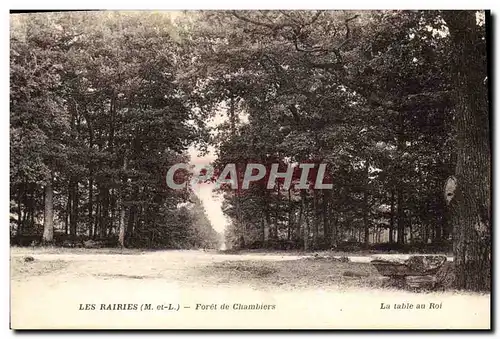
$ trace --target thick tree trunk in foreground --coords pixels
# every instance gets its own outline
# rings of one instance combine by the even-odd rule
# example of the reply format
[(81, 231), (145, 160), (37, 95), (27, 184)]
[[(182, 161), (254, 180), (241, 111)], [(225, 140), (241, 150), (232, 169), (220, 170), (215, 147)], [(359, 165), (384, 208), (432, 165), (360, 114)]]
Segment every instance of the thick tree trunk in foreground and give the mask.
[(45, 197), (44, 202), (45, 200), (44, 207), (44, 224), (43, 239), (43, 243), (49, 243), (53, 242), (54, 233), (53, 214), (53, 194), (52, 177), (45, 187), (44, 191)]
[(474, 11), (445, 11), (443, 15), (448, 25), (455, 50), (456, 105), (457, 149), (457, 162), (455, 175), (456, 189), (450, 199), (454, 238), (454, 258), (456, 282), (456, 288), (477, 291), (490, 290), (491, 286), (491, 182), (491, 158), (487, 83), (486, 79), (487, 73), (486, 45), (483, 40), (484, 26), (478, 26)]

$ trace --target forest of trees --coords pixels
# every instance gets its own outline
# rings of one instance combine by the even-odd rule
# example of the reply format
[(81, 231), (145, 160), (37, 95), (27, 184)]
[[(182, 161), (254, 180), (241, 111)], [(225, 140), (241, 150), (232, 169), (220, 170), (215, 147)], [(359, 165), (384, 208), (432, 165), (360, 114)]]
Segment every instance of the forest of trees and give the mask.
[[(481, 12), (467, 11), (209, 11), (171, 14), (143, 12), (68, 13), (27, 15), (11, 18), (11, 214), (15, 231), (20, 235), (40, 230), (36, 220), (44, 220), (44, 239), (50, 240), (53, 221), (64, 234), (97, 237), (117, 236), (120, 244), (174, 246), (215, 244), (217, 237), (202, 211), (200, 202), (191, 191), (177, 191), (166, 188), (163, 177), (171, 164), (189, 161), (186, 150), (189, 145), (217, 150), (216, 168), (235, 162), (241, 177), (247, 163), (286, 165), (300, 163), (325, 163), (334, 189), (282, 189), (282, 182), (269, 191), (263, 181), (252, 184), (249, 190), (230, 190), (223, 186), (224, 212), (231, 221), (225, 235), (229, 247), (319, 249), (339, 246), (343, 243), (371, 244), (380, 243), (438, 245), (440, 250), (453, 243), (459, 286), (474, 290), (489, 289), (491, 260), (490, 213), (491, 158), (487, 66), (488, 16)], [(223, 124), (213, 130), (205, 123), (219, 111), (227, 116)], [(457, 187), (445, 198), (444, 184), (452, 177)], [(195, 207), (179, 207), (187, 202)]]
[(179, 46), (174, 40), (168, 15), (150, 14), (91, 13), (12, 14), (11, 25), (10, 162), (11, 214), (11, 235), (14, 240), (39, 236), (44, 227), (44, 242), (82, 236), (98, 239), (116, 238), (119, 243), (126, 246), (183, 248), (200, 247), (219, 248), (220, 237), (213, 229), (198, 198), (190, 190), (180, 191), (168, 189), (164, 182), (164, 175), (171, 164), (189, 161), (186, 151), (188, 146), (201, 140), (201, 133), (188, 96), (175, 83), (180, 69), (177, 64)]
[[(279, 183), (273, 190), (266, 189), (266, 180), (255, 183), (247, 190), (221, 189), (225, 197), (224, 212), (233, 220), (225, 236), (232, 247), (257, 247), (317, 249), (335, 247), (345, 243), (368, 244), (382, 242), (396, 244), (385, 248), (404, 248), (405, 244), (434, 244), (439, 251), (453, 249), (457, 266), (458, 286), (474, 289), (487, 289), (490, 285), (491, 251), (490, 223), (491, 161), (487, 67), (487, 17), (484, 12), (464, 11), (235, 11), (229, 12), (206, 12), (185, 24), (185, 46), (192, 52), (191, 67), (182, 77), (201, 97), (200, 107), (215, 107), (226, 112), (228, 119), (212, 140), (218, 151), (216, 166), (237, 163), (240, 181), (247, 163), (281, 164), (284, 172), (288, 164), (307, 163), (327, 163), (333, 190), (304, 189), (284, 191)], [(455, 189), (445, 197), (444, 185), (447, 180), (455, 183)]]

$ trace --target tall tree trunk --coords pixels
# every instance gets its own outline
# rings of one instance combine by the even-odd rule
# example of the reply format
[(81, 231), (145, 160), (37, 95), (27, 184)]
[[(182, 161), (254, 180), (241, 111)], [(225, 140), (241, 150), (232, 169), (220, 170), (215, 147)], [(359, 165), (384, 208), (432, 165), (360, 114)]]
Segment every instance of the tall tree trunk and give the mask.
[(288, 216), (287, 235), (287, 240), (289, 241), (291, 238), (291, 230), (293, 226), (293, 205), (291, 195), (291, 188), (289, 188), (288, 191)]
[(369, 163), (367, 160), (365, 163), (365, 170), (363, 200), (363, 213), (364, 235), (364, 245), (367, 246), (369, 245), (369, 236), (370, 232), (369, 217), (368, 193), (369, 187), (368, 188), (369, 177), (368, 179), (369, 171)]
[[(448, 225), (449, 223), (449, 214), (447, 209), (446, 206), (441, 206), (441, 211), (443, 211), (441, 217), (441, 228), (442, 232), (441, 235), (441, 240), (443, 241), (447, 241), (449, 240), (449, 236), (450, 234)], [(442, 205), (445, 205), (443, 199), (440, 199)]]
[(117, 231), (119, 227), (117, 228), (115, 227), (115, 223), (117, 220), (119, 225), (119, 218), (116, 217), (117, 213), (117, 198), (116, 189), (111, 187), (110, 192), (110, 214), (109, 223), (108, 234), (111, 235), (117, 234)]
[(119, 229), (118, 240), (121, 247), (124, 248), (125, 246), (125, 236), (126, 232), (125, 217), (125, 209), (122, 205), (122, 207), (120, 207)]
[(17, 211), (17, 215), (18, 215), (16, 236), (18, 237), (22, 236), (23, 227), (22, 212), (22, 199), (24, 187), (24, 183), (20, 183), (18, 187), (18, 192)]
[(435, 225), (435, 230), (434, 235), (433, 242), (440, 243), (442, 240), (442, 226), (441, 224), (443, 215), (441, 217)]
[[(330, 229), (331, 235), (329, 244), (333, 247), (337, 247), (339, 236), (338, 238), (339, 233), (338, 226), (339, 213), (334, 213), (334, 214), (330, 219)], [(331, 212), (330, 215), (332, 214)]]
[(88, 193), (88, 205), (89, 203), (88, 212), (88, 227), (89, 237), (93, 237), (95, 231), (93, 219), (93, 191), (94, 179), (93, 175), (94, 170), (93, 165), (92, 151), (94, 147), (94, 136), (93, 123), (90, 119), (88, 114), (85, 109), (83, 112), (87, 124), (89, 136), (89, 148), (91, 156), (88, 165), (89, 170)]
[(397, 153), (400, 161), (397, 165), (398, 172), (397, 175), (398, 177), (397, 184), (397, 240), (398, 244), (404, 244), (405, 240), (405, 230), (404, 217), (403, 198), (404, 190), (403, 183), (404, 171), (402, 167), (404, 150), (405, 150), (405, 119), (404, 112), (400, 111), (398, 113), (397, 142)]
[[(133, 184), (132, 203), (129, 209), (129, 213), (126, 232), (126, 240), (128, 237), (129, 240), (134, 236), (135, 228), (137, 223), (138, 211), (138, 207), (137, 203), (139, 196), (139, 187), (137, 183)], [(138, 128), (136, 132), (137, 133), (133, 141), (132, 146), (135, 154), (140, 154), (141, 150), (141, 140), (140, 142), (141, 134), (141, 129)]]
[(270, 225), (271, 219), (270, 221), (269, 193), (267, 189), (264, 194), (264, 205), (265, 203), (264, 210), (264, 219), (262, 233), (262, 237), (263, 245), (266, 246), (270, 236)]
[(53, 211), (53, 194), (52, 173), (44, 189), (44, 225), (43, 236), (42, 240), (45, 244), (53, 242), (54, 238), (54, 234)]
[[(455, 49), (454, 60), (456, 87), (456, 99), (457, 161), (455, 173), (456, 189), (451, 200), (452, 220), (454, 227), (454, 259), (456, 283), (456, 288), (478, 291), (491, 289), (491, 152), (489, 123), (490, 124), (487, 80), (487, 56), (486, 43), (489, 39), (483, 40), (486, 28), (477, 25), (475, 11), (443, 11), (443, 16), (448, 26)], [(486, 25), (490, 25), (490, 18), (486, 14)]]
[(303, 231), (304, 251), (308, 251), (310, 246), (309, 241), (309, 224), (305, 201), (306, 192), (303, 190), (301, 190), (301, 202), (303, 218), (305, 222), (303, 226)]
[(329, 221), (328, 214), (328, 210), (329, 212), (328, 205), (328, 197), (326, 191), (327, 190), (323, 190), (322, 195), (322, 214), (323, 232), (323, 236), (325, 244), (330, 244), (331, 238), (331, 234), (328, 219)]
[(281, 195), (280, 186), (279, 182), (276, 183), (277, 191), (276, 201), (275, 208), (275, 221), (272, 234), (272, 238), (275, 240), (279, 239), (278, 238), (279, 218), (280, 207), (280, 203)]
[(413, 243), (413, 229), (412, 220), (412, 216), (410, 213), (408, 217), (409, 234), (409, 243)]
[(313, 200), (312, 217), (312, 221), (313, 225), (312, 230), (312, 245), (313, 249), (317, 249), (318, 245), (318, 237), (319, 227), (318, 223), (317, 206), (317, 193), (315, 189), (313, 191)]
[(109, 227), (109, 189), (103, 185), (103, 186), (100, 193), (101, 205), (100, 232), (100, 236), (103, 238), (107, 237), (107, 235)]
[[(114, 218), (114, 206), (112, 198), (113, 198), (113, 189), (108, 187), (105, 184), (104, 189), (104, 205), (102, 210), (103, 214), (103, 224), (102, 233), (104, 237), (108, 237), (112, 230)], [(110, 119), (108, 139), (108, 143), (109, 151), (111, 155), (115, 155), (115, 134), (116, 126), (115, 126), (117, 111), (118, 111), (117, 104), (117, 98), (114, 89), (110, 99)], [(110, 160), (109, 163), (110, 168), (115, 168), (116, 164), (114, 160)], [(114, 157), (110, 158), (113, 159)]]
[(137, 215), (137, 211), (138, 209), (136, 203), (134, 203), (138, 200), (139, 189), (136, 185), (134, 188), (132, 199), (134, 202), (130, 207), (129, 210), (129, 215), (127, 225), (126, 234), (126, 238), (130, 238), (133, 237), (134, 232), (134, 228), (136, 221)]
[(130, 206), (129, 211), (128, 222), (127, 220), (126, 238), (128, 238), (129, 239), (133, 237), (135, 222), (136, 217), (137, 213), (137, 207), (135, 204)]
[(92, 172), (91, 170), (88, 186), (88, 219), (89, 219), (88, 223), (88, 227), (89, 237), (93, 237), (94, 233), (93, 222), (93, 183)]
[(23, 228), (23, 232), (28, 225), (27, 226), (28, 216), (28, 193), (29, 187), (26, 181), (24, 182), (23, 197), (23, 204), (24, 208), (23, 215), (23, 223), (22, 221)]
[(271, 219), (268, 205), (266, 205), (266, 207), (264, 211), (263, 230), (262, 229), (263, 241), (263, 245), (266, 247), (270, 237), (270, 227)]
[(66, 206), (65, 214), (65, 218), (64, 222), (65, 228), (64, 227), (65, 232), (65, 236), (69, 234), (69, 220), (71, 212), (71, 189), (69, 184), (68, 186), (68, 190)]
[[(77, 234), (78, 214), (78, 209), (79, 205), (78, 196), (78, 181), (73, 174), (69, 179), (69, 194), (71, 202), (71, 208), (69, 216), (69, 233), (71, 238), (75, 238)], [(71, 134), (76, 145), (78, 143), (79, 135), (79, 118), (78, 105), (77, 101), (73, 98), (73, 106), (71, 110), (70, 125), (71, 130)]]
[(70, 225), (70, 236), (72, 237), (76, 237), (77, 233), (78, 215), (78, 205), (79, 201), (78, 192), (78, 183), (75, 179), (71, 179), (70, 182), (71, 202)]
[[(244, 228), (243, 226), (242, 213), (240, 203), (240, 198), (241, 194), (240, 189), (240, 178), (239, 163), (236, 163), (236, 182), (237, 188), (235, 192), (235, 197), (234, 202), (235, 200), (236, 220), (237, 228), (243, 232), (243, 241), (246, 236), (246, 222)], [(231, 96), (229, 100), (229, 106), (228, 115), (230, 127), (230, 132), (231, 136), (235, 136), (237, 132), (236, 120), (237, 120), (235, 97)], [(263, 237), (266, 238), (265, 231), (264, 229), (264, 233)]]
[(98, 194), (96, 198), (96, 208), (94, 220), (94, 230), (93, 237), (96, 238), (100, 237), (101, 235), (100, 223), (101, 219), (101, 208), (100, 195)]
[(442, 222), (442, 230), (443, 228), (442, 237), (443, 241), (448, 242), (449, 240), (450, 234), (449, 221), (449, 217), (450, 219), (449, 213), (447, 209), (445, 209), (443, 213)]
[(29, 218), (30, 224), (32, 228), (35, 228), (35, 218), (36, 192), (36, 188), (35, 184), (32, 184), (31, 187), (31, 192), (29, 202)]
[(302, 202), (302, 192), (300, 192), (301, 202), (301, 203), (299, 207), (299, 213), (297, 221), (295, 226), (295, 239), (298, 243), (302, 237), (301, 229), (303, 221), (304, 204)]
[[(119, 188), (118, 207), (120, 211), (119, 226), (119, 234), (118, 239), (119, 243), (122, 248), (125, 247), (125, 232), (126, 234), (125, 216), (124, 195), (124, 191), (126, 183), (126, 177), (124, 177), (122, 181), (122, 183), (123, 187)], [(123, 166), (122, 168), (124, 172), (126, 171), (127, 167), (127, 159), (125, 154), (123, 161)]]
[(398, 191), (397, 200), (397, 243), (401, 245), (405, 243), (405, 231), (403, 203), (403, 198), (402, 196), (403, 192), (402, 187), (399, 187)]
[(391, 190), (391, 199), (390, 214), (390, 218), (389, 237), (389, 243), (394, 243), (394, 231), (395, 203), (395, 191), (393, 187)]
[(422, 239), (423, 243), (428, 243), (429, 234), (428, 225), (428, 224), (425, 220), (422, 225)]

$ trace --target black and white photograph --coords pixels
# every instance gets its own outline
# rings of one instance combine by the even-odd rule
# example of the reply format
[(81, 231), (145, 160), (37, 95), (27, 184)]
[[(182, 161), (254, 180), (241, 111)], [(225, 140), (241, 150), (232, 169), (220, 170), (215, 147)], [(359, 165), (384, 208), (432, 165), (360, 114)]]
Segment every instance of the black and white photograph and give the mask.
[(11, 11), (9, 15), (10, 323), (11, 330), (96, 329), (181, 330), (491, 330), (492, 278), (492, 13), (488, 10), (291, 10), (91, 10)]

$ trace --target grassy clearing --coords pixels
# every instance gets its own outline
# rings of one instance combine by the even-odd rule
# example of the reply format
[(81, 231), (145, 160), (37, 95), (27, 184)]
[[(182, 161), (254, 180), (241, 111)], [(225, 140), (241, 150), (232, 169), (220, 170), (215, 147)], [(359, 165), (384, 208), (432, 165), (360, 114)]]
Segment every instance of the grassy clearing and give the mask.
[(345, 263), (334, 260), (307, 258), (298, 260), (274, 261), (265, 262), (259, 261), (227, 261), (214, 263), (201, 269), (201, 273), (206, 280), (216, 284), (240, 284), (249, 285), (256, 288), (278, 287), (283, 288), (320, 288), (383, 287), (384, 279), (371, 264), (349, 262)]
[(302, 289), (306, 288), (319, 289), (338, 289), (365, 288), (371, 289), (375, 288), (405, 290), (421, 293), (443, 291), (456, 293), (453, 288), (453, 278), (452, 263), (446, 263), (442, 270), (437, 274), (438, 282), (433, 288), (427, 289), (423, 287), (415, 289), (408, 286), (402, 281), (396, 280), (380, 275), (374, 266), (370, 263), (348, 262), (343, 262), (339, 259), (323, 256), (302, 258), (298, 260), (268, 261), (226, 261), (215, 263), (203, 268), (200, 273), (206, 281), (215, 284), (241, 284), (250, 286), (257, 289), (263, 289), (277, 287), (284, 289)]
[(66, 261), (60, 260), (49, 261), (43, 260), (45, 261), (32, 260), (34, 261), (25, 261), (25, 257), (19, 257), (17, 258), (11, 258), (10, 263), (11, 275), (11, 279), (15, 280), (18, 279), (20, 280), (24, 278), (49, 274), (53, 272), (61, 270), (67, 267), (70, 264)]
[[(363, 262), (350, 262), (345, 253), (338, 253), (334, 258), (330, 252), (326, 255), (319, 255), (323, 252), (312, 252), (307, 258), (302, 251), (302, 258), (289, 258), (285, 255), (275, 260), (270, 260), (251, 254), (259, 252), (251, 252), (237, 256), (212, 255), (195, 251), (162, 251), (143, 256), (144, 251), (136, 250), (108, 249), (46, 248), (13, 248), (11, 257), (12, 279), (42, 275), (68, 273), (74, 276), (93, 276), (104, 280), (125, 279), (131, 280), (158, 279), (190, 285), (216, 286), (223, 285), (229, 286), (240, 285), (247, 286), (257, 289), (332, 289), (337, 290), (355, 288), (397, 288), (378, 272), (372, 264)], [(62, 254), (59, 256), (42, 258), (42, 254)], [(26, 256), (33, 256), (35, 261), (29, 262), (23, 261)], [(267, 254), (277, 256), (281, 254), (274, 251)], [(129, 255), (121, 258), (120, 254)], [(107, 254), (119, 254), (112, 256), (107, 256)], [(70, 265), (70, 269), (62, 270)], [(448, 291), (449, 286), (443, 286)], [(88, 258), (83, 255), (90, 254)]]

